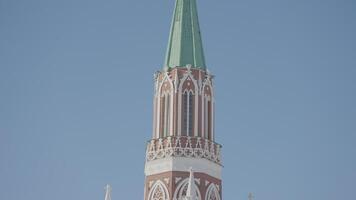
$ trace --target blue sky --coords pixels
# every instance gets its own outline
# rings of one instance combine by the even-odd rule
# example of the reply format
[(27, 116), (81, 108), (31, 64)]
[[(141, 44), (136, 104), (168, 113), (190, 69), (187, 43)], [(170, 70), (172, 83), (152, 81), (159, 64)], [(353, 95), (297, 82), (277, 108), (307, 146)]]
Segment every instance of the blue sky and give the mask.
[[(56, 200), (70, 199), (103, 200), (105, 184), (110, 183), (113, 188), (113, 200), (136, 200), (143, 198), (145, 143), (151, 136), (152, 110), (153, 73), (162, 67), (174, 3), (173, 0), (140, 1), (122, 0), (97, 1), (93, 0), (31, 0), (0, 0), (0, 199), (13, 200), (23, 199), (30, 200), (49, 199)], [(225, 200), (246, 199), (248, 192), (254, 192), (257, 200), (316, 200), (353, 199), (356, 195), (356, 29), (356, 2), (351, 0), (300, 0), (296, 1), (276, 0), (228, 0), (222, 1), (198, 0), (199, 14), (208, 69), (216, 75), (215, 84), (217, 109), (216, 122), (217, 141), (223, 145), (224, 172), (223, 177), (223, 195)]]

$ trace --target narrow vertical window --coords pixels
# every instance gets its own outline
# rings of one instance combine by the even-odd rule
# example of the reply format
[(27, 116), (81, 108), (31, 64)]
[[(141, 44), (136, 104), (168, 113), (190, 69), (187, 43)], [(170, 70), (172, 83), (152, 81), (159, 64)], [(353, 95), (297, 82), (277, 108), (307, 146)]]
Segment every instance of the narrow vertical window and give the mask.
[(166, 96), (164, 95), (162, 95), (160, 101), (161, 101), (160, 106), (160, 115), (159, 132), (159, 136), (160, 138), (164, 137), (164, 125), (166, 118), (165, 120), (165, 116), (166, 110), (165, 111), (166, 105)]
[(204, 126), (205, 138), (209, 138), (208, 133), (208, 125), (209, 127), (208, 122), (208, 98), (206, 95), (204, 98), (204, 111), (205, 109), (204, 114)]
[(212, 122), (213, 118), (212, 111), (212, 104), (211, 97), (207, 96), (205, 96), (204, 99), (204, 128), (205, 138), (210, 139), (208, 140), (213, 140), (212, 133)]
[(190, 92), (186, 91), (183, 93), (182, 100), (183, 103), (182, 114), (183, 127), (182, 134), (184, 136), (193, 136), (194, 118), (194, 108), (193, 110), (194, 100), (193, 102), (194, 97), (193, 92), (189, 91)]
[(167, 92), (164, 96), (165, 96), (165, 102), (164, 117), (164, 121), (163, 136), (166, 137), (169, 135), (170, 118), (170, 96)]
[(194, 120), (193, 113), (193, 94), (190, 92), (188, 96), (188, 121), (189, 119), (188, 124), (188, 130), (189, 136), (193, 136), (193, 118)]
[(183, 104), (182, 111), (182, 118), (183, 126), (182, 133), (180, 133), (184, 136), (187, 136), (188, 134), (188, 130), (187, 132), (188, 126), (188, 116), (187, 118), (188, 111), (187, 113), (188, 107), (188, 100), (187, 102), (189, 95), (187, 91), (186, 90), (183, 94), (182, 99)]
[(211, 100), (208, 100), (207, 106), (208, 106), (207, 116), (208, 120), (207, 119), (208, 125), (208, 138), (209, 140), (213, 140), (212, 135), (212, 105)]

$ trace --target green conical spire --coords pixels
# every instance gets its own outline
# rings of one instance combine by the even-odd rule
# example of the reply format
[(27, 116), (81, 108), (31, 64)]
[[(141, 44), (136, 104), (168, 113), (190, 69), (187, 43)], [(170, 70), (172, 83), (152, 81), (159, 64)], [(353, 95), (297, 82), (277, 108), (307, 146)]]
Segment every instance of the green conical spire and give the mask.
[(176, 0), (174, 15), (172, 21), (171, 29), (167, 51), (165, 65), (170, 68), (178, 66), (185, 66), (189, 64), (194, 68), (206, 69), (201, 36), (200, 31), (197, 11), (196, 4), (196, 0)]

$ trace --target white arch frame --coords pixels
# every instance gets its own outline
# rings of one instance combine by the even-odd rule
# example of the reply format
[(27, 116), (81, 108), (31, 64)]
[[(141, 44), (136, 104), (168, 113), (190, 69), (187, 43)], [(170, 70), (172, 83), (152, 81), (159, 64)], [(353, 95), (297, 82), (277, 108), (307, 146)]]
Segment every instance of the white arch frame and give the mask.
[(169, 90), (170, 98), (170, 110), (171, 110), (170, 114), (169, 118), (170, 117), (169, 121), (171, 122), (170, 125), (170, 136), (173, 136), (173, 120), (174, 116), (173, 118), (174, 111), (173, 113), (174, 94), (175, 88), (172, 80), (170, 77), (168, 72), (165, 72), (164, 78), (162, 80), (159, 84), (157, 93), (155, 95), (156, 102), (157, 102), (155, 110), (156, 111), (156, 115), (155, 120), (156, 118), (155, 127), (155, 138), (159, 138), (159, 134), (160, 116), (160, 104), (161, 104), (160, 100), (162, 87), (165, 82), (167, 82), (170, 84), (171, 88), (170, 92)]
[(194, 85), (195, 104), (194, 119), (194, 136), (198, 136), (198, 124), (197, 126), (198, 120), (198, 98), (199, 94), (198, 92), (199, 90), (197, 81), (193, 76), (189, 68), (188, 69), (188, 70), (180, 80), (179, 86), (178, 97), (178, 133), (179, 137), (181, 135), (182, 119), (181, 121), (182, 116), (181, 112), (182, 104), (182, 96), (183, 92), (182, 89), (185, 82), (188, 78), (192, 81)]
[[(171, 101), (172, 96), (171, 95), (172, 91), (163, 91), (165, 92), (161, 92), (161, 94), (159, 98), (161, 101), (161, 98), (164, 98), (164, 116), (162, 127), (163, 127), (162, 132), (163, 137), (165, 137), (170, 136), (166, 133), (172, 134), (171, 132), (171, 128), (172, 120), (171, 115), (173, 111), (172, 108), (172, 99)], [(160, 116), (161, 114), (161, 110), (159, 114)], [(161, 105), (160, 106), (161, 108)]]
[(163, 182), (159, 180), (157, 180), (151, 188), (149, 193), (148, 196), (148, 200), (152, 200), (152, 196), (154, 195), (155, 190), (159, 188), (162, 189), (164, 197), (163, 195), (163, 199), (165, 200), (169, 200), (169, 193), (167, 188)]
[[(173, 200), (184, 200), (182, 195), (184, 187), (188, 186), (189, 182), (189, 178), (185, 178), (187, 179), (182, 180), (178, 185), (176, 188), (176, 189), (173, 196)], [(196, 181), (194, 181), (195, 192), (196, 190), (198, 197), (199, 200), (201, 200), (201, 194), (199, 189), (196, 183)]]
[(207, 189), (206, 195), (205, 196), (205, 200), (210, 200), (210, 197), (212, 193), (219, 199), (216, 200), (221, 200), (219, 191), (218, 190), (217, 186), (213, 183), (211, 183)]
[(215, 133), (214, 129), (215, 119), (215, 113), (214, 115), (215, 109), (215, 103), (214, 90), (213, 85), (210, 79), (210, 76), (208, 76), (204, 81), (201, 90), (202, 104), (202, 108), (201, 112), (202, 116), (202, 121), (201, 125), (202, 135), (203, 138), (208, 138), (208, 135), (206, 135), (207, 131), (208, 130), (205, 130), (207, 126), (206, 127), (205, 120), (206, 118), (205, 113), (207, 112), (206, 107), (206, 99), (207, 95), (205, 93), (205, 86), (208, 86), (210, 91), (211, 95), (209, 100), (211, 101), (211, 139), (213, 141), (215, 141)]

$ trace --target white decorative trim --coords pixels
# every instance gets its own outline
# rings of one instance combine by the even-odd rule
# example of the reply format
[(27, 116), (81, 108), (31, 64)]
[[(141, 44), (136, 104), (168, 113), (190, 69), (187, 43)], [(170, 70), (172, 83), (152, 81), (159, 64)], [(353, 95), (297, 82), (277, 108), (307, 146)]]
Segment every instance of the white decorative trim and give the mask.
[(181, 171), (186, 172), (189, 167), (193, 167), (195, 172), (204, 173), (208, 175), (221, 180), (221, 176), (222, 166), (212, 162), (205, 159), (190, 158), (178, 157), (167, 157), (167, 158), (156, 160), (151, 161), (147, 161), (145, 167), (145, 175), (148, 176), (166, 172), (179, 171)]
[[(159, 138), (160, 127), (161, 117), (161, 111), (160, 109), (161, 105), (161, 101), (160, 99), (162, 94), (161, 93), (162, 88), (163, 84), (167, 81), (170, 85), (171, 86), (170, 90), (171, 91), (167, 93), (171, 96), (170, 97), (171, 105), (170, 104), (171, 109), (170, 116), (168, 120), (170, 122), (173, 122), (173, 104), (174, 92), (173, 92), (175, 89), (173, 82), (169, 75), (169, 72), (164, 72), (164, 76), (162, 80), (159, 84), (158, 88), (158, 92), (156, 93), (157, 101), (157, 110), (156, 114), (157, 118), (156, 127), (156, 138)], [(169, 134), (173, 134), (172, 133), (173, 128), (172, 123), (169, 124), (171, 124), (170, 129), (171, 129), (171, 133)], [(168, 92), (164, 92), (166, 93)]]
[(168, 185), (169, 183), (170, 178), (164, 178), (165, 183)]
[(221, 146), (218, 144), (213, 142), (206, 139), (186, 137), (180, 136), (182, 137), (172, 137), (160, 138), (156, 140), (154, 139), (150, 141), (147, 145), (146, 158), (147, 161), (151, 161), (168, 157), (178, 157), (199, 158), (206, 159), (210, 161), (214, 162), (221, 165)]
[(207, 180), (205, 180), (205, 186), (207, 186), (210, 182)]

